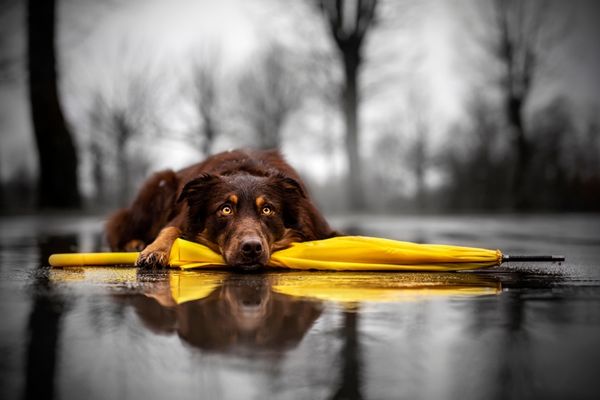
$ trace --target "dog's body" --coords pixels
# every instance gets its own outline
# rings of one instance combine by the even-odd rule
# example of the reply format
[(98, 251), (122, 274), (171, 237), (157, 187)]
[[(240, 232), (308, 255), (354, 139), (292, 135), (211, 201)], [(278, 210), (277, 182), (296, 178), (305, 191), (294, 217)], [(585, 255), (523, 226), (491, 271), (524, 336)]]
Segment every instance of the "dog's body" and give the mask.
[(107, 239), (112, 250), (143, 250), (136, 265), (146, 267), (167, 265), (169, 251), (174, 240), (179, 237), (204, 244), (221, 254), (229, 265), (250, 268), (268, 263), (271, 252), (288, 246), (293, 242), (297, 242), (329, 238), (335, 235), (308, 196), (304, 186), (295, 170), (285, 162), (277, 151), (238, 151), (216, 154), (202, 162), (176, 172), (169, 170), (159, 172), (147, 180), (131, 206), (116, 212), (109, 220), (106, 226)]

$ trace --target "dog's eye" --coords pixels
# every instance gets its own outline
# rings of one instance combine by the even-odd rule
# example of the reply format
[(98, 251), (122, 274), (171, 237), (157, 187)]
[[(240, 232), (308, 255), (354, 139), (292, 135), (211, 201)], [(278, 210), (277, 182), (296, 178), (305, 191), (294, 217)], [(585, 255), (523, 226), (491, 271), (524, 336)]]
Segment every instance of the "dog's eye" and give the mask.
[(271, 215), (273, 212), (273, 210), (268, 206), (264, 206), (261, 211), (262, 215)]
[(222, 215), (231, 215), (233, 213), (233, 209), (228, 205), (224, 205), (220, 210)]

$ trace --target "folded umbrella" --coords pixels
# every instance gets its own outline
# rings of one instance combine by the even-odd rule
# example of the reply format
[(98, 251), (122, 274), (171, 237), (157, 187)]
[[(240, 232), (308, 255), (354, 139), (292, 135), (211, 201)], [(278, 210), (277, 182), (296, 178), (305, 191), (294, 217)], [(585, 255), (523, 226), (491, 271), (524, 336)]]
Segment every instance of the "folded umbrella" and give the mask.
[[(494, 266), (506, 261), (564, 261), (564, 256), (515, 256), (503, 255), (501, 251), (470, 247), (430, 244), (421, 244), (378, 238), (355, 236), (341, 236), (323, 240), (295, 243), (288, 248), (274, 252), (271, 257), (267, 266), (293, 269), (308, 270), (391, 271), (447, 271), (470, 270)], [(222, 256), (203, 245), (176, 238), (170, 252), (169, 266), (183, 269), (226, 266)], [(49, 261), (50, 265), (56, 267), (90, 265), (133, 265), (140, 254), (136, 252), (129, 253), (89, 253), (55, 254), (50, 256)]]

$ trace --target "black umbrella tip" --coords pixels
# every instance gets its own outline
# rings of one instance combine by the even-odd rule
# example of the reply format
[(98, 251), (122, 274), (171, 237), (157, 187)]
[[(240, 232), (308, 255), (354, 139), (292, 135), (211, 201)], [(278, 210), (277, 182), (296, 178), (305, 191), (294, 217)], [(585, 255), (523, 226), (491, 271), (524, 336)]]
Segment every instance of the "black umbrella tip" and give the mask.
[(503, 255), (502, 261), (505, 262), (560, 262), (565, 261), (565, 256), (561, 255)]

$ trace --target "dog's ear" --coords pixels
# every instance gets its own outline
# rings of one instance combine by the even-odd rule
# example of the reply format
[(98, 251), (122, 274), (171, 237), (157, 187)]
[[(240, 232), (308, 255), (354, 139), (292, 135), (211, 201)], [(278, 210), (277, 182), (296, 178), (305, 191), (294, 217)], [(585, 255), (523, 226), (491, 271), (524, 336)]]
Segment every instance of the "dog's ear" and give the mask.
[(193, 239), (196, 235), (204, 230), (206, 217), (206, 208), (209, 197), (215, 185), (222, 181), (219, 177), (208, 174), (204, 174), (186, 183), (179, 196), (177, 202), (180, 203), (185, 201), (188, 205), (187, 221), (184, 228), (184, 238)]
[(276, 176), (277, 180), (277, 184), (288, 194), (296, 195), (303, 198), (306, 198), (306, 194), (304, 189), (300, 183), (294, 179), (287, 176), (283, 174), (279, 174)]
[(283, 206), (282, 215), (284, 224), (287, 228), (296, 229), (300, 226), (300, 210), (303, 206), (303, 203), (306, 202), (306, 194), (302, 185), (294, 179), (282, 174), (275, 175), (275, 187), (279, 188), (281, 194)]
[(202, 204), (206, 198), (212, 186), (219, 182), (220, 178), (214, 175), (208, 174), (203, 174), (185, 184), (178, 198), (177, 202), (180, 203), (186, 200), (190, 207)]

